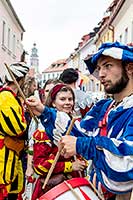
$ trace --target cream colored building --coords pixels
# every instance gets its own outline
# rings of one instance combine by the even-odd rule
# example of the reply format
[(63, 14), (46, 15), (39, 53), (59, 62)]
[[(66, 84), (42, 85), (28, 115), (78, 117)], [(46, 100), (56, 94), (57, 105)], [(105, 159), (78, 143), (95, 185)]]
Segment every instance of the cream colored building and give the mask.
[(55, 79), (59, 78), (60, 75), (64, 69), (68, 68), (67, 61), (67, 59), (59, 59), (61, 60), (56, 60), (58, 61), (54, 62), (47, 68), (42, 72), (42, 81), (44, 84), (47, 80), (51, 79)]
[(114, 41), (116, 41), (116, 40), (125, 44), (132, 43), (133, 43), (133, 0), (119, 0), (114, 12), (112, 14), (110, 17), (110, 21), (109, 24), (114, 27)]
[(4, 63), (6, 62), (8, 65), (14, 62), (19, 61), (20, 61), (23, 50), (22, 42), (23, 36), (24, 31), (25, 31), (10, 1), (11, 0), (0, 0), (0, 76), (3, 80), (4, 78), (4, 74), (6, 73)]
[(101, 22), (101, 27), (99, 31), (100, 32), (98, 32), (96, 37), (97, 37), (95, 42), (96, 46), (96, 50), (97, 49), (101, 46), (101, 44), (105, 42), (110, 42), (108, 41), (113, 42), (114, 40), (114, 30), (111, 26), (110, 27), (108, 22), (109, 20), (109, 16), (107, 16), (103, 18)]
[[(100, 91), (100, 83), (98, 79), (92, 75), (90, 75), (88, 70), (84, 61), (87, 56), (93, 54), (96, 50), (96, 45), (94, 43), (94, 37), (90, 37), (88, 41), (81, 47), (79, 48), (78, 52), (80, 56), (79, 68), (78, 66), (78, 68), (80, 72), (84, 75), (83, 80), (84, 80), (82, 84), (82, 87), (81, 88), (85, 91), (91, 91), (95, 92), (96, 91)], [(87, 76), (88, 78), (88, 79), (86, 78)], [(82, 80), (82, 77), (81, 78)]]

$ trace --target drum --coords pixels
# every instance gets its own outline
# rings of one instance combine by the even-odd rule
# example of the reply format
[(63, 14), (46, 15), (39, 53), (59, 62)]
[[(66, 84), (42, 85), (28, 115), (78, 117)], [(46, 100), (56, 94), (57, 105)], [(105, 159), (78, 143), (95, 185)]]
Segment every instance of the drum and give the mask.
[(58, 185), (54, 187), (39, 198), (39, 200), (99, 200), (99, 199), (96, 194), (95, 194), (91, 188), (91, 187), (87, 179), (83, 178), (75, 178), (65, 181)]

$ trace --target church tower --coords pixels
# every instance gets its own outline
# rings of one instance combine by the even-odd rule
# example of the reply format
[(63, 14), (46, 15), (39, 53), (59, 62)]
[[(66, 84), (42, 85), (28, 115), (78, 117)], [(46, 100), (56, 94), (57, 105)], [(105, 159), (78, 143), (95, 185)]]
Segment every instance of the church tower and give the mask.
[(36, 47), (36, 43), (34, 43), (33, 46), (32, 51), (31, 49), (32, 53), (31, 51), (30, 61), (30, 65), (33, 69), (34, 67), (35, 73), (36, 74), (40, 73), (39, 72), (39, 62), (38, 49)]

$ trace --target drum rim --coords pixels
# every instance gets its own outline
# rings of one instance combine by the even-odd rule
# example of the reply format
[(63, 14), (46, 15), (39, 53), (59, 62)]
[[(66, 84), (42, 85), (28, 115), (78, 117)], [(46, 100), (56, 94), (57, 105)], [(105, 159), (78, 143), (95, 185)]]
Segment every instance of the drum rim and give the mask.
[[(70, 190), (68, 186), (63, 182), (59, 184), (51, 189), (39, 198), (39, 200), (52, 200), (56, 198), (62, 194)], [(87, 179), (85, 178), (73, 178), (69, 180), (66, 181), (70, 184), (72, 184), (70, 185), (74, 188), (78, 186), (90, 186), (91, 189), (91, 186)]]

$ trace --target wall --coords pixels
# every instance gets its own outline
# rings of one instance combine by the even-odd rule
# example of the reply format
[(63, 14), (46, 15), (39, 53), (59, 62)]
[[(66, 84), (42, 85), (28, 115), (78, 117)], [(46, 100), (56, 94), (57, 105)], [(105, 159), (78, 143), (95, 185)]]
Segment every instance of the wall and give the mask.
[[(112, 24), (114, 27), (114, 39), (116, 42), (116, 40), (126, 44), (132, 42), (133, 42), (133, 1), (131, 0), (126, 0), (122, 7), (121, 8), (118, 14), (112, 23)], [(124, 30), (128, 29), (128, 34), (126, 39), (126, 31)]]
[[(2, 0), (0, 0), (0, 75), (4, 80), (4, 74), (6, 73), (4, 63), (5, 62), (8, 64), (10, 64), (16, 61), (20, 61), (20, 58), (23, 51), (23, 47), (21, 41), (21, 37), (23, 33), (23, 31), (17, 22), (17, 21), (14, 16), (10, 7), (7, 2), (8, 1)], [(3, 20), (5, 24), (5, 30), (4, 39), (5, 37), (4, 44), (2, 39), (3, 37)], [(10, 34), (9, 33), (9, 28), (10, 30)], [(14, 39), (15, 43), (13, 41)], [(9, 34), (10, 36), (9, 38)]]

